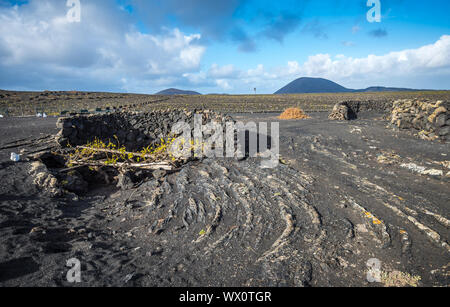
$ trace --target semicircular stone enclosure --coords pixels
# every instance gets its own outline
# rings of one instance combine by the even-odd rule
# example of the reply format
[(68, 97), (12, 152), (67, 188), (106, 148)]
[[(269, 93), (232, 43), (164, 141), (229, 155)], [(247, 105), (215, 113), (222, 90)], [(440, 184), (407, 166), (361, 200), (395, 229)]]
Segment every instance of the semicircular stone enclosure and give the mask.
[(157, 111), (145, 113), (120, 112), (97, 115), (83, 115), (72, 117), (63, 117), (58, 120), (57, 126), (60, 130), (57, 136), (57, 141), (63, 148), (68, 145), (75, 146), (83, 145), (93, 141), (96, 138), (106, 143), (117, 139), (120, 144), (130, 151), (134, 151), (159, 142), (161, 138), (168, 137), (174, 124), (181, 122), (186, 122), (193, 128), (194, 114), (201, 114), (203, 124), (215, 120), (222, 123), (232, 118), (220, 115), (214, 112), (208, 110), (199, 112), (187, 111), (183, 110), (175, 111)]

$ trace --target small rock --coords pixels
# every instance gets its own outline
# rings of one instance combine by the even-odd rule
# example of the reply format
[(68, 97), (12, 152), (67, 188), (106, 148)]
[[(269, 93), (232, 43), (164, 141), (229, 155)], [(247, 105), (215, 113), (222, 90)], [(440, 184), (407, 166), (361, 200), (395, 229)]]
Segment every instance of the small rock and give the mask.
[(435, 126), (438, 127), (442, 127), (446, 125), (447, 116), (446, 114), (443, 114), (439, 115), (436, 119)]
[(439, 135), (441, 136), (445, 136), (449, 134), (450, 134), (450, 126), (446, 126), (442, 128), (439, 131)]
[(167, 175), (167, 171), (163, 170), (155, 170), (153, 173), (153, 177), (156, 179), (160, 179), (166, 176)]
[(124, 173), (120, 173), (118, 176), (118, 180), (117, 187), (122, 189), (125, 190), (132, 188), (134, 185), (132, 178), (132, 174), (130, 172), (126, 172)]

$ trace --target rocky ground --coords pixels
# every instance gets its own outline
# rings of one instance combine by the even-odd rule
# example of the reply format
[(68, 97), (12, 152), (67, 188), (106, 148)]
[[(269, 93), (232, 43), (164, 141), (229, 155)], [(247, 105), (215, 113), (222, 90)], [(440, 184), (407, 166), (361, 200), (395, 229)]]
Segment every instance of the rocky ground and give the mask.
[[(282, 121), (280, 127), (282, 164), (274, 169), (261, 169), (257, 158), (240, 161), (225, 159), (209, 159), (191, 162), (176, 172), (165, 174), (155, 172), (152, 177), (120, 189), (112, 185), (91, 183), (88, 193), (80, 196), (70, 193), (55, 198), (41, 190), (36, 179), (39, 169), (29, 162), (13, 162), (8, 159), (11, 152), (27, 153), (55, 146), (52, 135), (57, 133), (55, 118), (0, 119), (1, 138), (0, 143), (0, 286), (72, 286), (66, 281), (67, 259), (78, 258), (82, 266), (82, 286), (369, 286), (396, 285), (449, 286), (449, 177), (449, 144), (422, 140), (407, 133), (386, 128), (387, 122), (380, 113), (361, 113), (358, 120), (341, 122), (327, 120), (327, 113), (313, 113), (310, 120)], [(377, 258), (380, 264), (380, 282), (372, 283), (367, 282), (368, 261)], [(254, 115), (234, 114), (234, 119), (245, 121), (278, 121), (275, 114)]]

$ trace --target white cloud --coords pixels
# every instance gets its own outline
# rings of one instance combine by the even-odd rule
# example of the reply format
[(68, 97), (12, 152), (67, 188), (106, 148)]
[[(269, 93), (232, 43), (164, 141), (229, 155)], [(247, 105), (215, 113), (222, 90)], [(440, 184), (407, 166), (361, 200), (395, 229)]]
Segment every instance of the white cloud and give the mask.
[(218, 64), (213, 64), (210, 68), (208, 72), (209, 77), (216, 78), (228, 78), (233, 79), (239, 77), (240, 72), (232, 65), (219, 66)]
[[(84, 79), (96, 84), (103, 83), (113, 87), (126, 84), (121, 80), (127, 80), (126, 85), (127, 89), (140, 91), (139, 84), (150, 86), (153, 79), (155, 85), (179, 78), (184, 73), (198, 72), (206, 48), (200, 44), (200, 34), (185, 35), (178, 29), (165, 29), (162, 34), (154, 35), (143, 33), (137, 29), (129, 19), (127, 12), (113, 7), (109, 1), (103, 0), (92, 2), (82, 1), (81, 23), (71, 23), (66, 19), (67, 8), (64, 1), (46, 0), (32, 0), (27, 4), (11, 7), (0, 7), (0, 70), (11, 73), (18, 83), (24, 83), (26, 80), (19, 80), (24, 71), (41, 79), (49, 78), (61, 84), (82, 73)], [(0, 76), (0, 82), (5, 83), (6, 76)], [(162, 82), (155, 82), (160, 78)]]
[(246, 74), (247, 74), (248, 77), (260, 77), (264, 76), (265, 72), (264, 65), (259, 63), (255, 69), (249, 69)]
[(185, 36), (177, 29), (167, 33), (163, 36), (155, 36), (134, 31), (126, 34), (125, 45), (115, 50), (115, 58), (124, 64), (122, 69), (132, 69), (143, 74), (156, 75), (172, 75), (190, 71), (197, 71), (206, 47), (195, 45), (195, 41), (199, 39), (200, 35), (195, 35)]
[(316, 76), (320, 76), (343, 79), (346, 78), (363, 77), (369, 79), (375, 75), (384, 74), (387, 76), (407, 76), (420, 74), (432, 71), (433, 73), (437, 74), (441, 72), (446, 73), (450, 67), (450, 35), (443, 35), (436, 43), (418, 48), (389, 53), (381, 56), (371, 55), (364, 58), (354, 58), (341, 55), (333, 59), (329, 54), (320, 54), (312, 56), (306, 61), (298, 72), (302, 72), (307, 75)]
[(233, 65), (227, 65), (221, 66), (217, 64), (212, 64), (210, 68), (206, 72), (202, 71), (198, 73), (184, 74), (184, 77), (188, 79), (192, 83), (197, 85), (206, 87), (217, 86), (224, 90), (238, 90), (236, 91), (242, 90), (245, 92), (250, 89), (253, 91), (253, 87), (262, 85), (262, 87), (266, 87), (267, 83), (267, 80), (273, 80), (277, 78), (277, 75), (266, 71), (263, 64), (258, 64), (255, 68), (251, 68), (247, 70), (242, 70), (237, 68)]
[(228, 90), (232, 89), (232, 87), (227, 80), (222, 79), (218, 79), (217, 78), (216, 83), (221, 89)]
[[(283, 85), (296, 78), (304, 76), (328, 78), (336, 82), (343, 82), (345, 86), (356, 88), (363, 88), (376, 85), (393, 86), (408, 86), (420, 88), (425, 87), (421, 82), (429, 80), (430, 76), (436, 78), (440, 76), (444, 80), (449, 80), (450, 74), (450, 35), (444, 35), (435, 43), (418, 48), (389, 53), (384, 55), (371, 55), (361, 58), (349, 57), (341, 54), (334, 56), (327, 54), (317, 54), (309, 57), (307, 61), (301, 64), (297, 61), (289, 61), (286, 66), (272, 68), (270, 72), (265, 70), (263, 65), (259, 65), (254, 69), (250, 69), (246, 72), (240, 71), (240, 80), (230, 84), (235, 88), (239, 88), (238, 84), (245, 84), (252, 83), (256, 85), (265, 87), (275, 84)], [(443, 88), (437, 84), (436, 88)]]
[[(293, 60), (281, 67), (267, 67), (262, 64), (245, 68), (234, 65), (214, 64), (201, 71), (202, 60), (207, 48), (201, 43), (201, 35), (197, 33), (184, 33), (178, 29), (163, 29), (155, 34), (145, 33), (135, 26), (136, 22), (127, 11), (111, 5), (111, 0), (82, 1), (81, 23), (69, 23), (66, 17), (67, 9), (63, 0), (30, 0), (29, 3), (18, 6), (0, 6), (0, 87), (23, 89), (67, 89), (71, 86), (86, 90), (125, 90), (135, 92), (151, 92), (162, 87), (182, 86), (194, 89), (202, 88), (213, 91), (218, 88), (244, 94), (257, 87), (259, 92), (270, 93), (296, 78), (304, 76), (328, 78), (345, 86), (357, 88), (375, 85), (422, 87), (421, 81), (430, 83), (436, 80), (440, 84), (448, 83), (450, 76), (450, 35), (444, 35), (435, 43), (418, 48), (392, 52), (382, 55), (371, 55), (357, 58), (344, 55), (317, 54), (311, 56), (303, 63)], [(358, 32), (360, 27), (356, 26), (351, 31)], [(344, 41), (347, 46), (352, 43)]]

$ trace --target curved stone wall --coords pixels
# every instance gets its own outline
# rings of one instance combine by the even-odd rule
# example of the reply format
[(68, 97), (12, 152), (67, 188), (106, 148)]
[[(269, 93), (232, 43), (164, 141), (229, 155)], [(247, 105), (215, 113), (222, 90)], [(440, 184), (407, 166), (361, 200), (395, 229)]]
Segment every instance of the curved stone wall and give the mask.
[[(158, 143), (160, 139), (168, 136), (173, 125), (181, 121), (188, 123), (193, 127), (194, 112), (181, 111), (159, 111), (144, 113), (119, 112), (100, 115), (89, 115), (60, 118), (57, 123), (57, 127), (61, 129), (57, 136), (58, 143), (62, 146), (70, 145), (75, 146), (87, 144), (97, 138), (105, 142), (114, 141), (116, 135), (121, 145), (125, 146), (129, 151), (139, 150), (149, 145)], [(208, 122), (213, 119), (223, 122), (232, 119), (207, 110), (197, 113), (202, 115), (204, 123)]]

